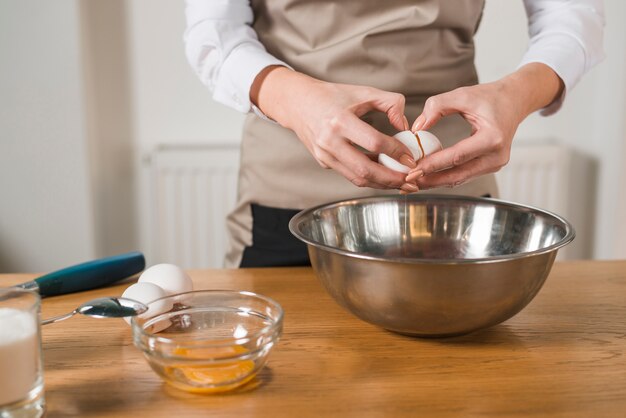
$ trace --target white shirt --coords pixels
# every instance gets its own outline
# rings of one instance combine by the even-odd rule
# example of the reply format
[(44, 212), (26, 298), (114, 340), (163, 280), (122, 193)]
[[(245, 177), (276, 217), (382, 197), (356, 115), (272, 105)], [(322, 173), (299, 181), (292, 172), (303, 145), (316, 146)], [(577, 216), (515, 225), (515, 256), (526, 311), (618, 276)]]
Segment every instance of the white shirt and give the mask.
[[(256, 76), (266, 67), (272, 65), (288, 65), (269, 54), (261, 43), (252, 27), (253, 13), (249, 0), (186, 0), (186, 10), (187, 28), (184, 36), (187, 58), (204, 85), (212, 91), (215, 100), (242, 112), (248, 112), (253, 108), (249, 96), (251, 86)], [(529, 44), (520, 66), (533, 62), (544, 63), (553, 69), (564, 82), (565, 90), (561, 97), (541, 112), (546, 116), (559, 109), (565, 96), (588, 70), (604, 58), (603, 45), (604, 9), (602, 0), (523, 0), (528, 18)]]

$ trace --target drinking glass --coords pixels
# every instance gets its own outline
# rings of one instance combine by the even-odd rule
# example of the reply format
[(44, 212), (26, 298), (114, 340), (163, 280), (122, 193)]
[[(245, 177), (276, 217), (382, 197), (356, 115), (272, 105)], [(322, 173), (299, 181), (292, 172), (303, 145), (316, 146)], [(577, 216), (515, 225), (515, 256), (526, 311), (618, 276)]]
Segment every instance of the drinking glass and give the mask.
[(44, 388), (42, 366), (40, 316), (40, 296), (33, 291), (11, 288), (0, 289), (0, 418), (27, 418), (40, 417), (44, 415), (45, 407)]

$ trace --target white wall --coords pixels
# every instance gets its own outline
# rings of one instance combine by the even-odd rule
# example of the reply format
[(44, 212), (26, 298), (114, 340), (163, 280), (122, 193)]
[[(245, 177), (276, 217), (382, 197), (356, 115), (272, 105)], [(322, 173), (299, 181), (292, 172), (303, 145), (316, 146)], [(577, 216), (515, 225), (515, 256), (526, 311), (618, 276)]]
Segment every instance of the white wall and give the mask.
[(95, 247), (89, 169), (87, 162), (87, 144), (85, 140), (85, 120), (81, 66), (78, 2), (73, 0), (61, 0), (52, 2), (31, 0), (0, 0), (0, 272), (33, 271), (46, 271), (91, 258), (95, 255)]
[(130, 72), (126, 18), (126, 4), (124, 0), (109, 0), (104, 1), (80, 1), (82, 69), (85, 88), (84, 96), (89, 150), (89, 162), (92, 184), (94, 226), (96, 235), (96, 250), (98, 255), (109, 255), (138, 249), (138, 229), (135, 215), (137, 186), (135, 177), (136, 145), (133, 139), (133, 117), (131, 102)]
[(134, 135), (140, 150), (145, 152), (160, 144), (201, 143), (210, 142), (214, 143), (239, 141), (243, 115), (214, 102), (211, 98), (209, 92), (203, 88), (185, 58), (183, 36), (185, 26), (184, 13), (184, 2), (167, 0), (128, 0), (127, 4), (129, 16), (130, 51), (132, 71), (132, 91), (134, 99), (133, 111), (135, 116)]
[(132, 103), (134, 145), (136, 150), (134, 161), (136, 178), (141, 187), (136, 195), (137, 203), (135, 215), (136, 225), (140, 230), (138, 237), (141, 249), (145, 252), (148, 264), (167, 261), (153, 257), (158, 253), (152, 239), (157, 234), (152, 234), (154, 209), (150, 200), (150, 174), (147, 164), (151, 152), (159, 146), (204, 144), (231, 144), (239, 142), (244, 115), (212, 101), (210, 94), (200, 83), (187, 62), (184, 51), (183, 34), (185, 27), (184, 2), (164, 0), (126, 0)]
[[(622, 181), (620, 184), (621, 188), (620, 197), (620, 202), (617, 208), (617, 213), (614, 226), (615, 226), (615, 235), (616, 239), (615, 248), (615, 257), (619, 258), (626, 259), (626, 238), (626, 221), (625, 223), (626, 215), (626, 164), (622, 163), (621, 166), (621, 177)], [(626, 127), (622, 131), (622, 145), (623, 143), (621, 158), (622, 162), (626, 161)], [(622, 109), (622, 124), (626, 125), (626, 105)], [(625, 90), (623, 97), (624, 102), (626, 102), (626, 92)]]

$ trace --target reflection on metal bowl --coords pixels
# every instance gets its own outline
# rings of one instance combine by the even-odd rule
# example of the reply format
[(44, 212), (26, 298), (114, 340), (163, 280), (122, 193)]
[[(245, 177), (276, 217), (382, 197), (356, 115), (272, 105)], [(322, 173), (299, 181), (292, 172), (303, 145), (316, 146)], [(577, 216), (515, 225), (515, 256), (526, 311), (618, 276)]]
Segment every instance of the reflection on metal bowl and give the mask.
[(464, 334), (500, 323), (510, 318), (524, 308), (539, 291), (550, 271), (558, 250), (574, 239), (574, 228), (562, 217), (540, 209), (494, 199), (441, 195), (416, 195), (405, 196), (384, 196), (335, 202), (302, 211), (290, 221), (290, 231), (307, 244), (313, 268), (330, 295), (340, 304), (361, 319), (392, 331), (419, 336), (438, 337)]

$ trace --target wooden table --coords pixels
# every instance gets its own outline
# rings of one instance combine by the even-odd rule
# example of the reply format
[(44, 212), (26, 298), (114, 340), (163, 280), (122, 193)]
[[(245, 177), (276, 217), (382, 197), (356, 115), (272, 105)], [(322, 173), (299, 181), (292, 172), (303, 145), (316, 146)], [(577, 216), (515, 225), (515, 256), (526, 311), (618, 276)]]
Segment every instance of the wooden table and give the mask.
[[(235, 393), (216, 395), (191, 395), (162, 384), (132, 343), (130, 328), (121, 319), (99, 320), (79, 317), (43, 328), (43, 340), (48, 417), (302, 417), (306, 416), (377, 417), (416, 416), (535, 416), (626, 417), (626, 261), (602, 262), (585, 261), (556, 263), (543, 289), (531, 304), (514, 318), (494, 328), (463, 337), (440, 340), (415, 339), (394, 334), (357, 320), (329, 298), (309, 268), (192, 271), (196, 289), (221, 288), (249, 290), (274, 297), (286, 311), (283, 337), (270, 356), (270, 361), (255, 383)], [(128, 284), (88, 292), (45, 299), (42, 308), (44, 318), (69, 311), (85, 300), (106, 295), (120, 295)], [(0, 276), (0, 283), (7, 285), (30, 279), (29, 275)]]

